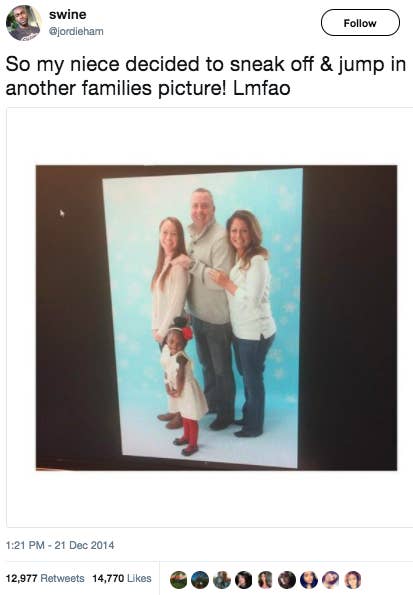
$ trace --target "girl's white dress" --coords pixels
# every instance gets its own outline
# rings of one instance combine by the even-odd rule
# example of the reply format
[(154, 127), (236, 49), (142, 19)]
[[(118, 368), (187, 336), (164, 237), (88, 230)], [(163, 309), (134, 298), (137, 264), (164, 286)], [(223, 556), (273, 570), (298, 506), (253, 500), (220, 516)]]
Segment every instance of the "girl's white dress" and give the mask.
[(171, 398), (176, 404), (176, 409), (181, 413), (182, 417), (193, 420), (199, 420), (207, 413), (208, 409), (204, 393), (195, 378), (193, 372), (193, 363), (184, 351), (180, 351), (174, 355), (170, 355), (169, 347), (165, 345), (162, 350), (161, 355), (161, 364), (165, 372), (166, 376), (165, 382), (169, 383), (170, 387), (176, 388), (177, 373), (179, 364), (177, 360), (179, 356), (183, 356), (188, 360), (185, 366), (185, 379), (183, 388), (180, 396)]

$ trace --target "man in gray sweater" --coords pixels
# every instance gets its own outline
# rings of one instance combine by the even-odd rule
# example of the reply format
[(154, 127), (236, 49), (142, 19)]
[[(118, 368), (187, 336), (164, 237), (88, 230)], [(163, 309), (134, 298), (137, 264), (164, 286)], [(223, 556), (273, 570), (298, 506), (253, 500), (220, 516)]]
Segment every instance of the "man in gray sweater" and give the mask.
[(231, 345), (232, 334), (226, 292), (210, 279), (208, 273), (209, 268), (218, 269), (229, 273), (234, 261), (233, 252), (228, 242), (226, 231), (215, 220), (215, 206), (211, 192), (204, 188), (198, 188), (191, 195), (191, 216), (193, 223), (188, 227), (191, 239), (188, 248), (188, 256), (182, 255), (175, 259), (174, 263), (178, 262), (189, 269), (191, 279), (187, 298), (195, 336), (198, 357), (203, 369), (204, 383), (204, 390), (210, 412), (216, 413), (218, 417), (209, 425), (212, 430), (220, 430), (229, 426), (234, 419), (235, 385), (232, 368)]

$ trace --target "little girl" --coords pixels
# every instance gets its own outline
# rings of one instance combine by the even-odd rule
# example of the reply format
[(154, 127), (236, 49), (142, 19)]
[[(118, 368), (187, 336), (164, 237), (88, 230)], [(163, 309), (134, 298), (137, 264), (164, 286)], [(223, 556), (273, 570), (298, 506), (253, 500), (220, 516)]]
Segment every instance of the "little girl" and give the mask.
[(177, 317), (167, 332), (164, 346), (161, 353), (161, 364), (165, 373), (165, 385), (167, 394), (177, 399), (178, 409), (182, 416), (184, 433), (182, 437), (175, 439), (173, 443), (178, 446), (187, 445), (181, 452), (185, 456), (190, 456), (198, 451), (198, 422), (208, 411), (205, 397), (193, 374), (192, 363), (184, 351), (187, 341), (192, 338), (192, 330), (187, 326), (185, 318)]

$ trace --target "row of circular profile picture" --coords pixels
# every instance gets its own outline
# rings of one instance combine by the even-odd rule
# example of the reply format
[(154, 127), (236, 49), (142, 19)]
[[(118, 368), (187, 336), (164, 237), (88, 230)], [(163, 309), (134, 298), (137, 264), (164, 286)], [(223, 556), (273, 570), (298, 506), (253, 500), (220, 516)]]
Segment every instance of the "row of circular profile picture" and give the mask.
[[(314, 589), (319, 583), (319, 579), (314, 571), (304, 571), (299, 578), (299, 582), (304, 589)], [(278, 576), (277, 580), (280, 587), (284, 589), (292, 589), (297, 583), (297, 579), (294, 573), (290, 571), (283, 571)], [(226, 589), (231, 585), (232, 581), (231, 577), (227, 571), (218, 571), (213, 577), (213, 583), (217, 589)], [(241, 589), (247, 589), (251, 587), (253, 583), (253, 578), (252, 574), (246, 571), (241, 571), (236, 574), (234, 581), (235, 585)], [(335, 571), (328, 571), (321, 577), (321, 582), (324, 587), (328, 589), (333, 589), (339, 586), (340, 582), (339, 574)], [(210, 579), (207, 573), (203, 571), (195, 571), (191, 577), (191, 584), (197, 589), (203, 589), (208, 586)], [(353, 570), (346, 573), (343, 580), (344, 586), (350, 589), (356, 589), (360, 587), (361, 583), (361, 576), (359, 572)], [(170, 575), (170, 582), (173, 587), (180, 590), (188, 585), (188, 578), (185, 572), (181, 571), (176, 571)], [(263, 571), (258, 574), (257, 583), (262, 589), (270, 589), (273, 585), (273, 576), (271, 571)]]

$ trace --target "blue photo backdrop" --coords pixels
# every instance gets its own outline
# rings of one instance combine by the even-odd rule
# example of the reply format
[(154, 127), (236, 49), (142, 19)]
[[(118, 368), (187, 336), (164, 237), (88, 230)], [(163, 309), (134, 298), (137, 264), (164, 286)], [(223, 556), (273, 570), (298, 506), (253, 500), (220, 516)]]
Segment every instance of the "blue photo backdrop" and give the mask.
[[(157, 259), (159, 222), (167, 216), (174, 216), (181, 220), (185, 230), (190, 221), (190, 197), (193, 190), (199, 187), (209, 188), (214, 197), (217, 221), (223, 225), (236, 209), (247, 209), (254, 213), (262, 226), (264, 238), (263, 244), (270, 252), (270, 267), (272, 276), (271, 303), (277, 326), (276, 340), (268, 356), (265, 373), (266, 411), (264, 434), (258, 438), (241, 440), (233, 437), (236, 426), (215, 433), (207, 427), (214, 417), (206, 416), (200, 423), (200, 451), (192, 458), (200, 460), (294, 468), (297, 464), (299, 333), (302, 188), (302, 168), (274, 170), (210, 174), (199, 174), (113, 179), (103, 180), (108, 250), (123, 453), (127, 455), (168, 458), (181, 458), (180, 450), (171, 443), (180, 431), (167, 431), (155, 415), (166, 411), (166, 399), (158, 348), (151, 334), (151, 299), (150, 284)], [(196, 356), (194, 340), (186, 348), (194, 363), (196, 376), (202, 386), (202, 375)], [(243, 401), (242, 379), (236, 373), (237, 387), (236, 413), (240, 413)]]

